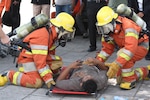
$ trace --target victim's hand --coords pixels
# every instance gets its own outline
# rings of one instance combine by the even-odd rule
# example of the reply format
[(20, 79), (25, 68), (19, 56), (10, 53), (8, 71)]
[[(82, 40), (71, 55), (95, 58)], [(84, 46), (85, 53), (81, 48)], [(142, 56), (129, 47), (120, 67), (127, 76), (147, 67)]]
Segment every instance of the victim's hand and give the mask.
[(69, 65), (69, 67), (74, 69), (79, 68), (82, 66), (82, 62), (78, 60), (74, 62)]
[(95, 58), (90, 57), (86, 59), (86, 60), (82, 63), (90, 66), (92, 66), (96, 65), (95, 60)]
[(10, 39), (6, 34), (4, 37), (0, 39), (3, 44), (11, 45), (10, 44)]

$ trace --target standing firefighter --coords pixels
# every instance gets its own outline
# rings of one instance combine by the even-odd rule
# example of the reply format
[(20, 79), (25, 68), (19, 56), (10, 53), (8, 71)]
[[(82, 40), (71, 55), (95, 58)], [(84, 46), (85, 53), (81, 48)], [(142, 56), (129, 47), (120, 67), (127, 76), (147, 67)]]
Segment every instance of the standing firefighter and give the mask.
[(101, 61), (105, 62), (107, 59), (114, 51), (115, 46), (119, 47), (119, 51), (117, 53), (117, 58), (111, 63), (106, 63), (106, 66), (110, 67), (107, 73), (108, 78), (112, 78), (116, 76), (117, 74), (117, 78), (120, 79), (121, 79), (119, 84), (121, 89), (131, 89), (135, 87), (136, 83), (137, 80), (141, 80), (146, 78), (148, 75), (150, 68), (148, 67), (141, 67), (135, 70), (133, 70), (133, 67), (136, 61), (138, 61), (145, 57), (146, 53), (147, 54), (149, 46), (148, 41), (148, 36), (145, 34), (141, 36), (141, 34), (140, 36), (142, 30), (140, 26), (139, 26), (133, 21), (125, 17), (118, 16), (118, 14), (113, 11), (110, 7), (106, 6), (105, 6), (98, 11), (97, 16), (97, 24), (96, 22), (97, 29), (100, 34), (102, 34), (102, 49), (98, 54), (96, 58)]
[(42, 85), (44, 81), (48, 88), (55, 84), (53, 77), (54, 72), (56, 72), (62, 65), (62, 59), (58, 56), (55, 55), (55, 49), (57, 46), (53, 44), (56, 44), (58, 41), (58, 44), (64, 43), (67, 34), (70, 34), (74, 32), (73, 26), (74, 24), (74, 20), (72, 16), (66, 13), (60, 13), (56, 18), (52, 19), (50, 19), (51, 24), (52, 24), (50, 28), (48, 27), (42, 27), (35, 30), (24, 38), (23, 41), (24, 42), (31, 48), (31, 51), (29, 51), (25, 49), (22, 50), (18, 58), (18, 67), (24, 68), (23, 69), (21, 72), (20, 70), (16, 72), (12, 70), (8, 71), (0, 76), (0, 86), (2, 86), (6, 84), (9, 80), (12, 84), (16, 85), (19, 85), (24, 87), (39, 88), (42, 86)]

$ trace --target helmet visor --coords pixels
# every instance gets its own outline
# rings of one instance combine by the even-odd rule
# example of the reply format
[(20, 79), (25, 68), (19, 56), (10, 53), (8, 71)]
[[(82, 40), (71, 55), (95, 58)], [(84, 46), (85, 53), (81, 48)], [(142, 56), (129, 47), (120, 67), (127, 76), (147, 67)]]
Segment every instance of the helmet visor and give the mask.
[(108, 24), (102, 26), (98, 26), (96, 25), (98, 33), (99, 34), (105, 35), (113, 32), (114, 28), (112, 23), (108, 23)]
[(75, 34), (75, 30), (77, 29), (73, 28), (73, 32), (70, 32), (64, 29), (60, 28), (58, 28), (59, 30), (58, 35), (59, 33), (58, 38), (58, 39), (63, 38), (67, 39), (68, 38), (73, 39)]

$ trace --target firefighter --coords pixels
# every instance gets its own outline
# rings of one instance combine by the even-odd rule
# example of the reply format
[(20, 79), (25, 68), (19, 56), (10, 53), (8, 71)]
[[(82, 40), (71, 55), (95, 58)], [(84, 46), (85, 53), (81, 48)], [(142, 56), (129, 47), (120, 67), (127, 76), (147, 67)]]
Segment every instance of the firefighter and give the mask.
[(136, 81), (139, 80), (145, 79), (148, 75), (150, 68), (150, 67), (141, 67), (134, 71), (133, 68), (134, 65), (136, 61), (138, 61), (145, 57), (146, 53), (147, 54), (149, 46), (148, 41), (148, 37), (146, 34), (140, 35), (142, 34), (141, 32), (142, 30), (140, 26), (139, 26), (133, 21), (125, 17), (120, 16), (116, 13), (109, 7), (107, 6), (105, 6), (99, 10), (97, 14), (97, 22), (96, 24), (99, 34), (102, 34), (102, 47), (101, 51), (97, 54), (96, 59), (97, 59), (104, 62), (109, 58), (114, 51), (115, 47), (119, 48), (116, 59), (111, 63), (105, 63), (109, 68), (108, 72), (107, 73), (108, 78), (110, 78), (117, 77), (118, 81), (118, 84), (120, 84), (120, 88), (123, 89), (129, 89), (129, 90), (135, 87), (136, 85)]
[(18, 67), (19, 67), (24, 70), (21, 70), (17, 71), (11, 70), (4, 73), (0, 76), (0, 86), (1, 86), (5, 85), (8, 81), (13, 84), (15, 85), (19, 85), (24, 87), (35, 88), (39, 88), (45, 83), (49, 89), (52, 86), (50, 85), (55, 85), (55, 83), (53, 77), (54, 73), (56, 73), (58, 69), (62, 66), (62, 60), (59, 56), (55, 55), (56, 43), (60, 44), (62, 40), (64, 44), (64, 42), (67, 35), (68, 34), (70, 34), (74, 32), (74, 28), (73, 27), (75, 22), (72, 16), (64, 12), (62, 12), (54, 18), (50, 19), (51, 27), (42, 27), (35, 30), (24, 38), (23, 41), (25, 43), (31, 48), (31, 51), (29, 51), (25, 49), (22, 50), (18, 58)]

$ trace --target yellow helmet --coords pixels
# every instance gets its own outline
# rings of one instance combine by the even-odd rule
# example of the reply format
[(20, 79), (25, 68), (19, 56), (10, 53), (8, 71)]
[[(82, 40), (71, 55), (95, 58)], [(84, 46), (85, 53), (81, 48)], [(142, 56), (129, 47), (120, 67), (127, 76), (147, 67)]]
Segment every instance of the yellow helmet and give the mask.
[(102, 26), (107, 24), (111, 22), (112, 20), (117, 18), (118, 16), (118, 14), (113, 11), (114, 10), (109, 7), (109, 6), (105, 6), (101, 8), (98, 12), (96, 18), (97, 16), (97, 21), (96, 25), (98, 26)]
[(66, 31), (73, 32), (74, 31), (73, 28), (75, 21), (73, 17), (69, 14), (65, 12), (61, 12), (63, 13), (59, 13), (56, 17), (57, 18), (54, 18), (50, 19), (50, 21), (54, 26), (59, 27), (63, 27)]

